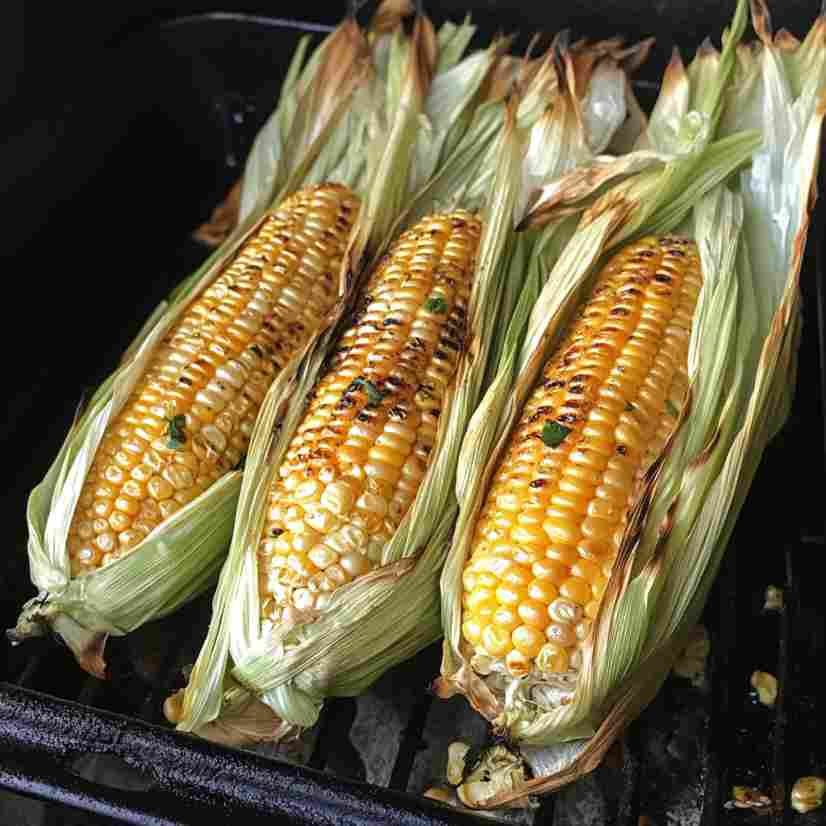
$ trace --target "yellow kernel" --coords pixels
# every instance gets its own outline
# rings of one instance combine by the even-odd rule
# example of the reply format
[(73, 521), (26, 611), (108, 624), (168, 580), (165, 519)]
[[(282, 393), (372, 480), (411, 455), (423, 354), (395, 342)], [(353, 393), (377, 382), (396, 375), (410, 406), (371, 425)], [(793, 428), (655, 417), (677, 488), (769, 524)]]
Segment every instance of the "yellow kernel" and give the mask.
[(159, 476), (153, 476), (147, 484), (147, 491), (152, 498), (159, 501), (169, 499), (174, 494), (174, 488), (169, 482)]
[(145, 490), (144, 485), (131, 478), (125, 482), (122, 488), (122, 491), (124, 495), (136, 500), (139, 500), (143, 498), (145, 494)]
[(592, 584), (601, 576), (601, 568), (598, 564), (586, 559), (579, 559), (571, 568), (572, 575), (580, 578)]
[(589, 601), (585, 606), (585, 614), (590, 620), (594, 620), (597, 615), (599, 607), (599, 601)]
[(96, 516), (103, 519), (107, 518), (112, 513), (113, 501), (110, 499), (97, 499), (93, 507), (93, 511)]
[(77, 552), (76, 559), (79, 563), (85, 566), (92, 566), (98, 564), (102, 556), (99, 550), (94, 545), (84, 544)]
[(197, 497), (199, 493), (198, 489), (194, 488), (186, 490), (180, 490), (175, 493), (174, 500), (182, 506), (187, 504)]
[(559, 586), (569, 577), (569, 571), (566, 566), (552, 560), (544, 559), (536, 561), (532, 566), (532, 572), (535, 578), (550, 580), (554, 585)]
[(546, 557), (551, 560), (566, 566), (571, 567), (579, 561), (580, 557), (573, 548), (559, 545), (552, 545), (546, 552)]
[(516, 548), (513, 552), (512, 557), (515, 562), (527, 568), (533, 565), (533, 563), (544, 557), (544, 552), (542, 548), (536, 547), (534, 548)]
[(531, 582), (533, 578), (529, 570), (516, 563), (512, 563), (507, 568), (500, 576), (504, 583), (519, 587), (526, 586)]
[(524, 624), (543, 630), (549, 623), (549, 617), (546, 604), (539, 601), (531, 600), (527, 600), (519, 605), (518, 610), (519, 616)]
[(475, 646), (481, 642), (483, 627), (475, 617), (471, 616), (462, 624), (462, 631), (464, 639)]
[(487, 653), (491, 656), (496, 657), (504, 657), (514, 648), (511, 638), (511, 633), (492, 624), (485, 627), (482, 633), (482, 645)]
[(602, 599), (608, 584), (608, 579), (600, 574), (598, 574), (592, 581), (592, 590), (594, 599), (598, 601)]
[(582, 558), (595, 561), (600, 565), (603, 558), (613, 553), (613, 548), (609, 543), (601, 542), (592, 539), (584, 538), (578, 543), (576, 548), (577, 552)]
[(476, 587), (468, 596), (467, 605), (467, 609), (472, 612), (476, 613), (481, 605), (495, 602), (495, 592), (489, 588), (481, 587)]
[(566, 623), (550, 623), (545, 630), (548, 641), (556, 645), (566, 647), (574, 645), (577, 641), (576, 632), (574, 626)]
[(545, 636), (541, 631), (536, 628), (529, 625), (522, 625), (514, 629), (511, 635), (512, 644), (515, 649), (525, 656), (530, 657), (535, 657), (539, 652), (546, 641)]
[(580, 605), (584, 605), (591, 600), (592, 592), (591, 587), (587, 581), (579, 577), (573, 576), (566, 580), (559, 588), (560, 595)]
[(497, 602), (501, 605), (517, 607), (521, 602), (527, 599), (527, 588), (523, 586), (516, 586), (506, 583), (504, 583), (497, 588), (495, 593)]
[(112, 529), (118, 534), (130, 526), (132, 520), (128, 514), (119, 510), (111, 512), (108, 522)]
[(497, 626), (510, 632), (521, 623), (517, 611), (510, 607), (503, 606), (499, 606), (494, 612), (490, 620)]
[(550, 580), (546, 579), (534, 579), (531, 583), (528, 590), (528, 595), (530, 599), (543, 603), (546, 605), (550, 604), (558, 595), (558, 590)]
[(496, 589), (500, 583), (499, 578), (492, 574), (485, 572), (476, 575), (476, 584), (487, 588)]
[(119, 485), (123, 482), (125, 475), (122, 469), (115, 465), (109, 465), (104, 472), (104, 479), (114, 485)]
[(390, 448), (377, 445), (370, 449), (368, 456), (371, 462), (383, 463), (398, 468), (405, 464), (406, 459), (406, 455)]
[(108, 530), (96, 536), (95, 543), (100, 550), (104, 553), (112, 552), (116, 546), (116, 535), (111, 531)]
[(143, 483), (147, 482), (152, 476), (154, 472), (152, 468), (145, 464), (139, 464), (131, 470), (130, 475), (135, 481)]
[(566, 648), (550, 643), (546, 643), (541, 649), (536, 657), (536, 664), (538, 669), (547, 673), (562, 673), (568, 671), (569, 667), (569, 655)]
[(561, 597), (554, 600), (548, 607), (548, 613), (552, 620), (562, 623), (578, 623), (582, 616), (583, 609), (575, 603), (567, 599)]
[(580, 529), (572, 520), (564, 519), (558, 516), (554, 516), (546, 520), (543, 525), (544, 529), (552, 542), (559, 543), (563, 545), (575, 545), (581, 536)]
[(587, 510), (588, 516), (612, 522), (616, 522), (621, 518), (625, 503), (623, 496), (623, 501), (610, 500), (600, 496), (601, 487), (596, 490), (596, 497), (590, 501)]
[(582, 535), (588, 538), (605, 542), (610, 541), (616, 528), (615, 523), (600, 519), (589, 517), (582, 521), (581, 527)]
[(160, 502), (159, 507), (162, 519), (165, 520), (172, 516), (176, 511), (180, 509), (180, 505), (173, 499), (167, 499)]
[(121, 550), (127, 550), (132, 548), (138, 544), (144, 537), (144, 534), (136, 530), (127, 530), (120, 533), (118, 537)]
[(524, 525), (519, 525), (511, 530), (511, 539), (521, 546), (525, 546), (539, 548), (544, 548), (547, 543), (547, 536), (541, 528), (535, 528)]
[(135, 500), (125, 496), (119, 496), (115, 501), (115, 506), (119, 511), (123, 511), (123, 513), (127, 513), (131, 516), (136, 516), (141, 507)]

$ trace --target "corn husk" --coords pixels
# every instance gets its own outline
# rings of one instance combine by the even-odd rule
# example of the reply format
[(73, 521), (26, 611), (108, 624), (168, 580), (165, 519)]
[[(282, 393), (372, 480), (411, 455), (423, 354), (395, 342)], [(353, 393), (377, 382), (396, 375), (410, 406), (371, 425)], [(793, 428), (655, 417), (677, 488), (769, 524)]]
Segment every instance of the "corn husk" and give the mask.
[[(401, 104), (386, 92), (389, 73), (373, 64), (365, 37), (350, 18), (340, 25), (305, 64), (307, 41), (302, 41), (294, 57), (278, 109), (260, 134), (243, 181), (250, 195), (245, 215), (221, 247), (199, 269), (183, 281), (154, 312), (122, 358), (120, 366), (98, 390), (76, 420), (46, 477), (33, 491), (28, 502), (29, 555), (32, 580), (40, 593), (25, 605), (15, 628), (7, 633), (13, 643), (54, 630), (67, 643), (84, 669), (99, 677), (105, 676), (103, 649), (107, 636), (127, 634), (148, 620), (163, 617), (204, 591), (216, 578), (229, 544), (241, 482), (241, 470), (229, 473), (151, 533), (127, 555), (92, 573), (71, 578), (66, 539), (80, 490), (108, 423), (121, 411), (163, 337), (189, 305), (216, 279), (231, 258), (266, 217), (267, 208), (298, 186), (324, 180), (341, 181), (357, 191), (373, 180), (379, 157), (370, 157), (365, 147), (384, 138), (382, 106)], [(374, 47), (389, 48), (388, 41), (401, 53), (409, 47), (395, 16), (395, 26), (387, 25)], [(348, 295), (348, 279), (343, 272), (340, 286), (341, 302), (331, 315), (331, 325)], [(282, 371), (290, 377), (301, 361), (301, 352)], [(370, 237), (369, 223), (362, 221), (357, 228), (361, 236)], [(385, 177), (375, 185), (392, 189), (395, 183)], [(343, 72), (348, 80), (329, 81)], [(393, 151), (392, 139), (383, 142)]]
[[(383, 553), (380, 568), (335, 591), (329, 606), (312, 617), (263, 633), (260, 617), (256, 548), (271, 482), (304, 411), (304, 400), (318, 376), (328, 351), (321, 347), (307, 359), (293, 394), (294, 402), (284, 412), (270, 399), (257, 426), (244, 481), (232, 547), (216, 593), (213, 621), (186, 690), (168, 702), (167, 713), (181, 729), (232, 744), (279, 739), (315, 724), (325, 697), (359, 694), (389, 668), (420, 650), (440, 636), (438, 579), (456, 514), (454, 483), (460, 439), (480, 397), (492, 357), (497, 351), (497, 318), (508, 316), (519, 293), (519, 283), (509, 285), (502, 277), (501, 261), (515, 252), (506, 247), (521, 194), (521, 173), (539, 163), (564, 169), (593, 156), (585, 139), (576, 143), (584, 154), (577, 157), (559, 133), (560, 121), (582, 130), (571, 113), (582, 104), (560, 79), (550, 54), (518, 65), (515, 75), (520, 90), (506, 103), (495, 81), (504, 66), (498, 62), (463, 136), (457, 139), (455, 125), (460, 121), (446, 108), (445, 121), (453, 126), (440, 151), (449, 154), (444, 164), (422, 165), (422, 144), (417, 145), (411, 185), (421, 169), (437, 169), (427, 185), (418, 193), (377, 252), (381, 252), (394, 235), (426, 213), (460, 207), (483, 211), (484, 225), (469, 312), (468, 347), (459, 364), (447, 415), (442, 415), (432, 461), (412, 507)], [(600, 67), (600, 90), (610, 87), (614, 106), (625, 107), (626, 77), (611, 48), (602, 49), (593, 67), (605, 60), (614, 71), (613, 85)], [(587, 105), (596, 110), (609, 96), (598, 91)], [(609, 107), (611, 116), (618, 126), (625, 116)], [(425, 147), (432, 145), (432, 130), (422, 135)], [(470, 96), (457, 93), (456, 100), (468, 100)]]
[[(760, 42), (734, 50), (745, 25), (745, 4), (741, 2), (720, 56), (705, 44), (686, 73), (672, 61), (641, 152), (616, 161), (599, 161), (590, 180), (570, 178), (577, 191), (548, 190), (562, 211), (571, 214), (577, 202), (587, 207), (576, 233), (550, 276), (530, 319), (511, 388), (514, 399), (486, 397), (478, 416), (494, 417), (492, 448), (466, 487), (462, 516), (442, 581), (446, 639), (440, 693), (462, 692), (519, 750), (535, 776), (516, 790), (494, 775), (477, 805), (491, 808), (558, 788), (594, 769), (623, 729), (652, 700), (697, 623), (733, 527), (767, 442), (785, 422), (793, 390), (800, 323), (799, 277), (814, 192), (821, 123), (826, 107), (826, 22), (820, 17), (802, 45), (785, 33), (773, 38), (765, 4), (753, 1), (751, 14)], [(644, 233), (675, 231), (694, 237), (699, 247), (704, 278), (689, 349), (690, 395), (663, 453), (648, 473), (635, 505), (575, 684), (561, 696), (539, 681), (513, 680), (502, 686), (473, 672), (460, 640), (460, 580), (475, 515), (517, 413), (603, 252)], [(546, 201), (540, 220), (552, 226), (557, 217)], [(676, 188), (690, 165), (692, 192)], [(469, 433), (461, 456), (472, 456), (475, 433)], [(729, 173), (751, 154), (751, 162), (732, 177)]]

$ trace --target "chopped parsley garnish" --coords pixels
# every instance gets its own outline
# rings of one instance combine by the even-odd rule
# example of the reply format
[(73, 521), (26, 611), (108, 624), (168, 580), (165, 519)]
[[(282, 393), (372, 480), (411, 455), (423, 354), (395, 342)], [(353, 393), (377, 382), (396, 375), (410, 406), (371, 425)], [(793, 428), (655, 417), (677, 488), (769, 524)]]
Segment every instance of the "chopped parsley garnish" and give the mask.
[(446, 301), (440, 296), (436, 296), (428, 299), (425, 303), (425, 309), (430, 312), (439, 314), (443, 314), (447, 313), (448, 305)]
[(366, 392), (368, 399), (368, 406), (376, 406), (380, 404), (386, 394), (368, 380), (362, 378), (358, 378), (353, 381), (351, 386), (355, 389), (361, 388)]
[(168, 426), (167, 434), (168, 438), (167, 446), (171, 449), (179, 449), (186, 443), (186, 436), (184, 429), (186, 422), (186, 418), (184, 414), (179, 414), (166, 419)]
[(541, 434), (542, 441), (545, 445), (552, 448), (558, 447), (565, 439), (572, 429), (555, 421), (545, 422)]

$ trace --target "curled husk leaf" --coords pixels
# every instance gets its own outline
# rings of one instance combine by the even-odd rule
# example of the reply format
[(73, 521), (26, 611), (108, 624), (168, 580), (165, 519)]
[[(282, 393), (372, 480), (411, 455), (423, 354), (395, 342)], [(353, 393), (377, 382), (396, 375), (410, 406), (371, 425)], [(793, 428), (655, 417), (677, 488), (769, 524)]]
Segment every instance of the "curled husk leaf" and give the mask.
[[(673, 60), (639, 153), (594, 164), (595, 178), (572, 177), (573, 194), (562, 187), (552, 191), (555, 206), (548, 211), (540, 198), (523, 226), (554, 226), (557, 209), (583, 208), (577, 231), (550, 274), (528, 320), (520, 348), (505, 365), (506, 380), (492, 386), (471, 423), (461, 454), (469, 463), (476, 454), (486, 458), (468, 471), (454, 542), (442, 578), (445, 647), (439, 694), (464, 693), (501, 735), (519, 746), (535, 777), (519, 789), (493, 797), (485, 806), (504, 806), (519, 797), (552, 791), (594, 769), (624, 728), (651, 702), (677, 657), (689, 641), (766, 444), (784, 423), (792, 399), (800, 325), (799, 275), (814, 192), (821, 124), (826, 108), (826, 27), (820, 18), (802, 43), (796, 46), (787, 36), (772, 39), (763, 3), (753, 3), (754, 23), (762, 42), (746, 50), (736, 48), (746, 23), (746, 3), (740, 2), (720, 55), (705, 46), (687, 71)], [(675, 231), (693, 237), (699, 247), (704, 278), (689, 347), (690, 396), (662, 453), (648, 473), (635, 504), (575, 684), (549, 692), (532, 679), (498, 681), (474, 669), (461, 637), (461, 578), (475, 516), (512, 425), (602, 253), (642, 234)]]
[[(108, 635), (123, 636), (150, 620), (165, 616), (206, 590), (215, 581), (229, 545), (241, 483), (241, 471), (230, 472), (154, 530), (128, 554), (91, 573), (72, 578), (66, 541), (81, 488), (109, 422), (119, 414), (169, 330), (197, 297), (210, 286), (264, 219), (269, 207), (301, 184), (331, 179), (356, 187), (369, 174), (363, 161), (356, 163), (348, 156), (366, 143), (374, 114), (365, 104), (385, 81), (371, 69), (365, 37), (350, 19), (337, 28), (305, 63), (308, 41), (302, 39), (291, 65), (277, 110), (259, 135), (243, 181), (248, 207), (241, 196), (242, 217), (223, 243), (198, 270), (186, 278), (152, 314), (125, 353), (117, 370), (102, 384), (79, 413), (45, 479), (30, 494), (27, 510), (29, 532), (28, 551), (32, 580), (40, 593), (24, 606), (16, 626), (7, 633), (12, 644), (53, 631), (71, 648), (81, 666), (97, 677), (105, 676), (103, 649)], [(287, 393), (302, 352), (285, 365), (278, 388)], [(352, 68), (349, 79), (329, 85), (342, 65)]]

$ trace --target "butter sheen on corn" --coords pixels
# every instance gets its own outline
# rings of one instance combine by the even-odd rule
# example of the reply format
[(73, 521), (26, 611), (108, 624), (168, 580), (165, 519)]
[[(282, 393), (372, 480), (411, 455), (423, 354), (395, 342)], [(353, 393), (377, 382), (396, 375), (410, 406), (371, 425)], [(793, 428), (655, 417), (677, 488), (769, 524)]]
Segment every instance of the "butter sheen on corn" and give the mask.
[(599, 275), (592, 294), (548, 364), (513, 433), (504, 460), (496, 472), (474, 531), (471, 552), (463, 573), (462, 636), (473, 652), (515, 676), (574, 675), (582, 665), (581, 650), (599, 610), (626, 523), (629, 507), (642, 476), (660, 452), (673, 428), (687, 393), (687, 358), (692, 319), (702, 282), (697, 247), (686, 238), (647, 237), (616, 253)]

